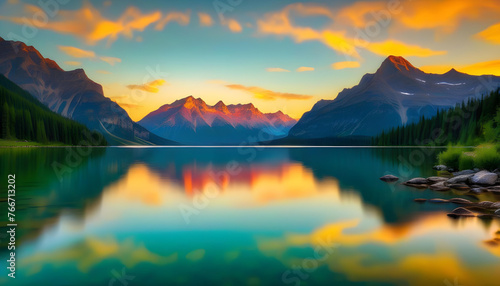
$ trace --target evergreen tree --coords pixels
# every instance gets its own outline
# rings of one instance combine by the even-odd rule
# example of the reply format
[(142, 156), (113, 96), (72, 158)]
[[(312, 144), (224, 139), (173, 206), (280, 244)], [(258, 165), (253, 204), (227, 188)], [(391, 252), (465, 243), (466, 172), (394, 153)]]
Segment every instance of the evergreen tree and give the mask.
[(500, 88), (498, 90), (478, 99), (469, 98), (469, 99), (448, 110), (438, 110), (435, 116), (430, 118), (421, 117), (419, 121), (394, 128), (387, 132), (383, 132), (373, 141), (378, 145), (400, 145), (431, 144), (447, 145), (448, 143), (467, 145), (475, 145), (484, 141), (495, 141), (499, 139), (500, 130)]

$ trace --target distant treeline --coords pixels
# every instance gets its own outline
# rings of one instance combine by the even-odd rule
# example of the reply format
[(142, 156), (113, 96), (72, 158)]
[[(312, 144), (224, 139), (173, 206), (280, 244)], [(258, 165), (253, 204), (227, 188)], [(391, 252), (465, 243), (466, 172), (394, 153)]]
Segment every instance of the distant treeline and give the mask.
[(108, 144), (101, 134), (95, 131), (91, 131), (83, 125), (75, 121), (66, 118), (53, 112), (28, 93), (0, 74), (0, 108), (1, 112), (0, 121), (0, 138), (10, 140), (21, 140), (34, 141), (42, 143), (60, 142), (69, 145), (85, 145), (104, 146)]
[(392, 129), (377, 136), (372, 139), (372, 144), (378, 146), (411, 146), (430, 145), (441, 146), (451, 144), (466, 145), (470, 146), (480, 144), (487, 141), (496, 141), (500, 132), (500, 89), (499, 89), (480, 99), (471, 99), (448, 110), (439, 110), (435, 116), (430, 118), (426, 118), (422, 117), (419, 122), (410, 124)]

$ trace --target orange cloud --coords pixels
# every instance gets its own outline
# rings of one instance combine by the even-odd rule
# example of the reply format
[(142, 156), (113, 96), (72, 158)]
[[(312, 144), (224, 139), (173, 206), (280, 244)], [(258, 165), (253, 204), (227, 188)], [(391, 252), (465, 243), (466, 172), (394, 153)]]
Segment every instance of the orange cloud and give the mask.
[(144, 91), (152, 93), (158, 93), (159, 91), (159, 87), (163, 86), (164, 85), (168, 83), (166, 81), (162, 79), (158, 79), (148, 83), (140, 85), (127, 85), (127, 88), (131, 89), (135, 89)]
[(371, 15), (376, 11), (383, 11), (387, 10), (387, 2), (368, 2), (364, 1), (362, 2), (355, 2), (347, 6), (340, 9), (336, 12), (334, 17), (336, 21), (344, 25), (349, 26), (353, 26), (358, 28), (362, 28), (366, 27), (368, 23), (368, 19), (367, 15)]
[(394, 22), (407, 28), (419, 30), (422, 29), (435, 29), (440, 32), (449, 33), (455, 31), (463, 20), (472, 20), (497, 19), (500, 9), (500, 5), (499, 1), (495, 0), (475, 1), (477, 0), (421, 0), (417, 1), (401, 1), (399, 5), (394, 5), (387, 1), (365, 2), (356, 2), (339, 10), (336, 14), (335, 18), (339, 24), (360, 28), (365, 27), (376, 21), (383, 26), (387, 26)]
[(199, 14), (198, 12), (199, 21), (201, 26), (212, 26), (214, 22), (212, 18), (209, 14), (201, 12)]
[(469, 65), (464, 66), (456, 67), (445, 65), (438, 65), (424, 66), (420, 68), (422, 70), (428, 73), (434, 73), (441, 74), (446, 72), (454, 68), (462, 72), (473, 75), (493, 75), (500, 76), (500, 60), (495, 60), (491, 61), (481, 62)]
[(121, 61), (121, 59), (120, 58), (110, 57), (99, 57), (99, 59), (113, 66), (117, 63), (120, 63)]
[(69, 55), (76, 58), (95, 58), (96, 56), (95, 52), (91, 51), (83, 50), (75, 47), (65, 46), (58, 46), (59, 49), (68, 55)]
[(300, 67), (295, 71), (300, 72), (314, 71), (316, 69), (312, 67)]
[(310, 27), (297, 26), (293, 22), (291, 15), (312, 16), (324, 16), (333, 21), (335, 16), (325, 7), (314, 5), (307, 5), (300, 3), (287, 5), (282, 11), (267, 14), (257, 22), (258, 29), (261, 34), (267, 34), (281, 36), (288, 36), (295, 40), (295, 42), (300, 43), (307, 41), (320, 41), (331, 48), (339, 52), (351, 55), (355, 57), (359, 57), (352, 40), (345, 37), (345, 33), (341, 31), (332, 31), (328, 30), (322, 31), (316, 30)]
[(95, 72), (102, 74), (111, 74), (111, 72), (104, 70), (98, 70)]
[[(32, 23), (39, 29), (51, 30), (63, 34), (70, 34), (83, 39), (89, 44), (93, 45), (103, 40), (107, 40), (109, 44), (113, 43), (120, 35), (130, 39), (133, 38), (134, 32), (142, 32), (149, 26), (154, 23), (158, 22), (157, 29), (162, 29), (168, 22), (173, 21), (183, 24), (189, 21), (189, 17), (179, 12), (171, 12), (164, 15), (159, 11), (154, 11), (150, 13), (142, 13), (137, 7), (128, 7), (118, 19), (114, 20), (104, 17), (99, 10), (92, 5), (89, 1), (85, 1), (79, 10), (60, 10), (55, 17), (50, 19), (47, 24), (36, 20)], [(24, 7), (26, 14), (33, 15), (36, 13), (45, 13), (40, 7), (33, 5), (25, 4)], [(0, 20), (6, 20), (21, 25), (25, 25), (26, 18), (21, 16), (6, 17), (2, 16)]]
[(121, 62), (121, 59), (119, 58), (103, 56), (97, 56), (94, 51), (89, 51), (81, 49), (75, 47), (65, 46), (58, 46), (59, 49), (66, 54), (76, 58), (83, 58), (96, 59), (101, 60), (113, 66), (117, 63)]
[(416, 45), (411, 45), (403, 43), (399, 41), (393, 40), (388, 40), (383, 42), (377, 43), (367, 43), (366, 49), (378, 55), (385, 56), (394, 55), (394, 54), (405, 57), (413, 56), (422, 57), (427, 57), (447, 54), (447, 51), (436, 51), (426, 48), (421, 47)]
[[(318, 41), (339, 53), (355, 59), (362, 59), (357, 49), (366, 49), (376, 54), (380, 55), (399, 54), (403, 56), (418, 56), (425, 57), (444, 54), (447, 52), (441, 51), (434, 51), (430, 49), (417, 46), (390, 39), (377, 43), (371, 43), (353, 36), (349, 36), (347, 30), (340, 30), (339, 24), (347, 24), (346, 28), (352, 26), (363, 26), (366, 22), (364, 13), (369, 13), (375, 8), (385, 7), (387, 4), (384, 2), (367, 3), (363, 2), (349, 6), (336, 12), (326, 7), (311, 4), (307, 5), (299, 3), (286, 6), (283, 10), (265, 15), (262, 19), (258, 20), (258, 30), (262, 34), (281, 36), (288, 36), (295, 40), (296, 43), (301, 43), (307, 41)], [(305, 17), (314, 16), (321, 16), (325, 18), (330, 22), (324, 30), (316, 29), (312, 27), (302, 26), (296, 25), (292, 16), (304, 16)]]
[(408, 1), (403, 3), (402, 13), (395, 16), (396, 20), (408, 28), (419, 29), (437, 29), (447, 33), (455, 31), (459, 25), (464, 20), (474, 20), (497, 19), (500, 12), (500, 2), (496, 0), (485, 0), (481, 1), (471, 0), (442, 0), (440, 1), (428, 0), (422, 1)]
[(265, 100), (287, 99), (288, 100), (307, 100), (313, 97), (309, 95), (305, 95), (289, 93), (276, 92), (259, 87), (249, 87), (237, 84), (229, 84), (224, 86), (234, 90), (238, 90), (246, 92), (252, 94), (255, 98)]
[(490, 43), (496, 44), (500, 44), (500, 23), (498, 23), (489, 27), (485, 30), (477, 34), (477, 36), (485, 41), (492, 42)]
[(269, 72), (289, 72), (291, 71), (281, 68), (267, 68), (266, 71)]
[(75, 61), (66, 61), (65, 64), (72, 66), (81, 66), (82, 64), (81, 62)]
[(345, 61), (341, 62), (333, 63), (332, 66), (333, 69), (338, 70), (349, 68), (356, 68), (360, 67), (360, 63), (356, 61)]
[(229, 19), (229, 20), (223, 22), (222, 24), (227, 26), (229, 29), (231, 31), (235, 33), (239, 33), (243, 31), (243, 29), (241, 25), (237, 20), (233, 19)]
[(165, 15), (157, 24), (155, 28), (157, 30), (163, 30), (163, 29), (168, 23), (172, 22), (176, 22), (180, 25), (184, 26), (189, 24), (190, 20), (190, 16), (191, 12), (189, 10), (184, 13), (182, 12), (171, 12)]

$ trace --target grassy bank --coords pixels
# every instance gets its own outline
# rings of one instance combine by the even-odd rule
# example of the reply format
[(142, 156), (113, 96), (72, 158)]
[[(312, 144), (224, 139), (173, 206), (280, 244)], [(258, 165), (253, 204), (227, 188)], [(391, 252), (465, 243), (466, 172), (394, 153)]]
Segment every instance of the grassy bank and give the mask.
[(500, 145), (491, 143), (483, 144), (475, 148), (462, 148), (455, 146), (449, 146), (447, 150), (438, 155), (439, 163), (454, 169), (459, 170), (471, 169), (476, 168), (490, 170), (500, 169)]
[(60, 143), (61, 142), (49, 143), (43, 143), (27, 141), (27, 142), (23, 140), (10, 140), (0, 139), (0, 147), (46, 147), (48, 146), (53, 147), (57, 147), (66, 146), (66, 144)]

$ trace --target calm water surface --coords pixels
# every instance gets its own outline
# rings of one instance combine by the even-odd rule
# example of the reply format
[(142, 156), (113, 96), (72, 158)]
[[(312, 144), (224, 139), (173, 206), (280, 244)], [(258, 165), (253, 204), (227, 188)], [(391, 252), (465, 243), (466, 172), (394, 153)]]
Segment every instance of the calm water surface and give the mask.
[[(93, 148), (88, 156), (76, 156), (78, 150), (61, 148), (0, 148), (1, 179), (16, 173), (17, 264), (16, 279), (8, 278), (6, 268), (0, 270), (0, 283), (21, 285), (341, 285), (499, 285), (500, 247), (484, 243), (494, 238), (500, 227), (498, 221), (482, 221), (478, 219), (452, 220), (445, 215), (456, 205), (416, 204), (414, 198), (450, 198), (464, 195), (459, 193), (441, 193), (381, 182), (378, 178), (388, 172), (404, 178), (437, 175), (431, 168), (439, 150), (430, 149), (310, 148)], [(6, 225), (6, 179), (2, 180), (1, 222)], [(2, 262), (7, 259), (6, 238), (0, 234)], [(493, 197), (464, 197), (473, 200), (500, 200)]]

